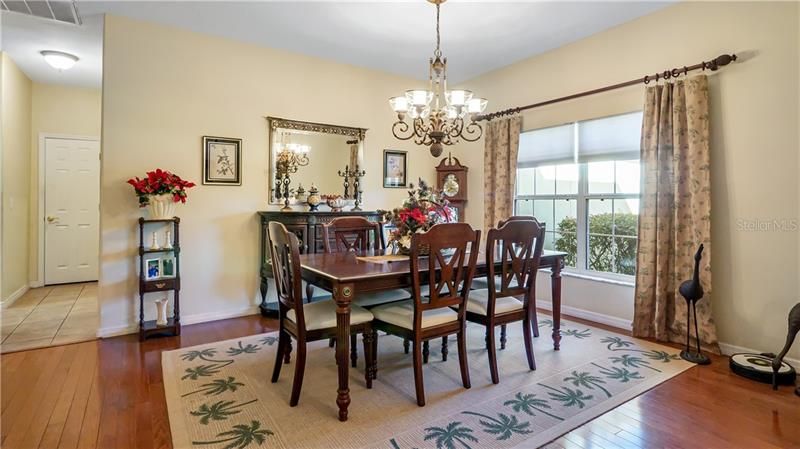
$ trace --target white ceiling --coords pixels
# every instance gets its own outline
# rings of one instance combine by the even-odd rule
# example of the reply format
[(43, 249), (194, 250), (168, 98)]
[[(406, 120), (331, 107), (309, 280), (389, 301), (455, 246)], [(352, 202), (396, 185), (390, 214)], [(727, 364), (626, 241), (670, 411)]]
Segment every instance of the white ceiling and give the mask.
[[(100, 88), (102, 79), (102, 16), (85, 17), (81, 26), (5, 11), (0, 14), (0, 46), (31, 79), (37, 82)], [(71, 70), (60, 72), (48, 65), (40, 54), (41, 50), (56, 50), (74, 54), (81, 59)]]
[[(3, 12), (2, 47), (32, 79), (43, 82), (101, 86), (102, 25), (98, 15), (108, 13), (182, 28), (422, 79), (427, 79), (427, 61), (435, 46), (435, 7), (426, 1), (382, 2), (295, 1), (273, 2), (201, 1), (78, 1), (78, 9), (84, 20), (82, 28)], [(674, 1), (567, 2), (563, 1), (539, 2), (462, 1), (452, 0), (442, 6), (441, 17), (442, 51), (448, 59), (448, 75), (453, 84), (583, 38), (663, 8)], [(48, 67), (37, 52), (45, 49), (54, 49), (74, 53), (83, 59), (69, 72), (60, 73)]]

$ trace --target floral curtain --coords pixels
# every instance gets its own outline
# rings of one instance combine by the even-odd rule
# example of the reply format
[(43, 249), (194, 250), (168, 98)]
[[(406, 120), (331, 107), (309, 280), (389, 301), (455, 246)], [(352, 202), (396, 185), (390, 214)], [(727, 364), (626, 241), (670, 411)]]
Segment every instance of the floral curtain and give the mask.
[(634, 336), (655, 338), (662, 341), (685, 342), (687, 311), (684, 298), (677, 292), (680, 283), (693, 277), (694, 255), (699, 245), (704, 244), (703, 258), (700, 267), (700, 278), (706, 294), (697, 304), (697, 314), (701, 344), (708, 349), (718, 351), (715, 325), (712, 317), (711, 240), (711, 213), (708, 78), (703, 75), (662, 85), (651, 86), (646, 89), (641, 150), (642, 172), (642, 194), (640, 211), (633, 330)]
[(521, 133), (521, 116), (515, 116), (507, 118), (495, 119), (488, 123), (485, 138), (484, 167), (484, 231), (497, 225), (498, 221), (508, 219), (513, 213), (513, 204), (520, 131)]

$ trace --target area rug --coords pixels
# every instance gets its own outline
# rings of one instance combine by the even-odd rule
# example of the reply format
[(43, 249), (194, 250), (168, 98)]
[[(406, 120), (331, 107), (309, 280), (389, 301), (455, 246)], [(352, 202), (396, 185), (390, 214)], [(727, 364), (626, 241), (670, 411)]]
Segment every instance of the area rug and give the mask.
[(442, 362), (439, 342), (431, 342), (430, 362), (423, 367), (427, 406), (416, 406), (411, 354), (404, 354), (401, 338), (379, 335), (378, 377), (371, 390), (366, 390), (363, 375), (363, 349), (360, 338), (358, 368), (350, 370), (351, 403), (348, 422), (338, 422), (335, 402), (337, 381), (334, 353), (325, 340), (308, 345), (305, 379), (298, 407), (288, 407), (295, 361), (284, 366), (279, 382), (269, 383), (277, 345), (277, 333), (263, 334), (163, 353), (163, 376), (174, 448), (206, 447), (216, 449), (272, 448), (313, 449), (364, 448), (418, 449), (427, 448), (534, 448), (545, 444), (693, 366), (679, 358), (675, 349), (568, 321), (563, 323), (561, 351), (553, 351), (549, 316), (540, 316), (541, 336), (534, 340), (537, 371), (528, 371), (520, 323), (508, 327), (508, 347), (498, 352), (500, 384), (491, 384), (482, 326), (468, 326), (468, 355), (472, 386), (468, 391), (461, 386), (455, 339), (451, 337), (448, 361)]

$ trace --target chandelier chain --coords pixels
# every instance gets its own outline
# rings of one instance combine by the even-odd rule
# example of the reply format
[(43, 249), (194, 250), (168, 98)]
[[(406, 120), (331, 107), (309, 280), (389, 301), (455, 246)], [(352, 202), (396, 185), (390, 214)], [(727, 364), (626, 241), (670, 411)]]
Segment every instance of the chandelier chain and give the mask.
[(436, 3), (436, 49), (434, 54), (437, 58), (441, 57), (442, 53), (440, 49), (440, 3)]

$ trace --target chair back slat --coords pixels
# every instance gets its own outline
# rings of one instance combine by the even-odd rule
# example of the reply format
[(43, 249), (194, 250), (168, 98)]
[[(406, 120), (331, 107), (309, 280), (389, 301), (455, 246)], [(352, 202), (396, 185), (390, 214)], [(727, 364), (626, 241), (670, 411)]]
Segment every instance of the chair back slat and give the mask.
[[(493, 312), (495, 299), (499, 297), (525, 295), (526, 302), (532, 298), (535, 287), (535, 281), (543, 250), (545, 226), (534, 219), (529, 218), (525, 220), (516, 219), (503, 222), (499, 228), (490, 230), (487, 235), (486, 248), (487, 267), (489, 284), (489, 309)], [(496, 277), (500, 278), (499, 289), (495, 281)], [(495, 266), (498, 262), (500, 266), (499, 273)]]
[(299, 240), (295, 234), (288, 231), (282, 223), (271, 221), (268, 226), (270, 244), (269, 247), (273, 273), (281, 315), (285, 315), (289, 309), (295, 310), (297, 327), (304, 330), (305, 322), (303, 312), (302, 289), (302, 282), (299, 255)]
[(323, 245), (326, 253), (343, 252), (360, 252), (371, 249), (378, 250), (382, 248), (379, 236), (380, 231), (379, 224), (371, 222), (364, 217), (356, 216), (350, 217), (337, 217), (329, 223), (323, 225)]
[[(462, 317), (475, 269), (480, 241), (480, 231), (475, 231), (466, 223), (435, 224), (427, 233), (413, 235), (411, 243), (411, 255), (410, 259), (412, 283), (415, 305), (415, 321), (421, 318), (421, 311), (453, 306), (457, 306)], [(421, 298), (420, 261), (424, 262), (424, 252), (427, 248), (428, 277), (430, 289), (429, 298)]]
[[(538, 221), (534, 216), (520, 215), (515, 215), (517, 216), (512, 216), (505, 220), (500, 220), (498, 223), (497, 228), (501, 227), (505, 224), (509, 222), (516, 221), (529, 221), (533, 220), (538, 222)], [(546, 222), (539, 222), (540, 226), (546, 226)]]

